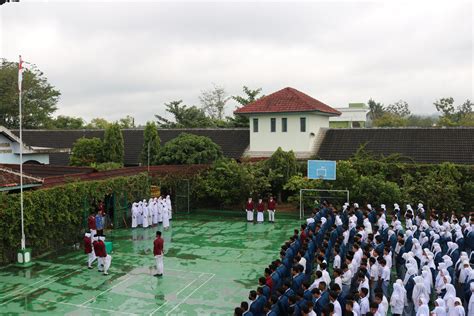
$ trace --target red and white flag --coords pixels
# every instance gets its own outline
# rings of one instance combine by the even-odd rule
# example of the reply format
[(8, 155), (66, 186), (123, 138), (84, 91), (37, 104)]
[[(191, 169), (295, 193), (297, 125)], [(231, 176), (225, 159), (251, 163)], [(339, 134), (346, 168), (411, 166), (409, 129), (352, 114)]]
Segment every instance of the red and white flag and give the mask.
[(19, 92), (23, 91), (22, 90), (22, 74), (24, 69), (23, 66), (23, 61), (20, 54), (19, 58), (19, 62), (18, 77), (18, 84)]

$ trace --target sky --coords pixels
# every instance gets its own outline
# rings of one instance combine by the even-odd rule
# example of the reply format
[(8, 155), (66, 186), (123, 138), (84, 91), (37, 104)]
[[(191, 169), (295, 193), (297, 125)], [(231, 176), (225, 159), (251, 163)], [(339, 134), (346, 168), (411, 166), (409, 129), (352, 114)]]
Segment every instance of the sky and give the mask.
[[(56, 115), (80, 116), (88, 121), (98, 116), (112, 121), (131, 114), (139, 124), (154, 119), (154, 114), (166, 115), (164, 103), (182, 99), (185, 104), (198, 105), (200, 92), (213, 88), (214, 84), (224, 87), (229, 96), (241, 94), (242, 86), (261, 88), (266, 95), (288, 86), (295, 88), (333, 107), (346, 107), (349, 102), (366, 102), (370, 97), (387, 105), (401, 99), (408, 102), (413, 113), (430, 114), (437, 112), (432, 102), (443, 97), (452, 96), (457, 104), (473, 97), (473, 4), (469, 1), (352, 1), (276, 2), (222, 1), (218, 2), (144, 1), (48, 1), (20, 0), (20, 3), (7, 3), (0, 7), (0, 57), (16, 62), (19, 54), (43, 71), (49, 82), (62, 92)], [(230, 115), (237, 105), (230, 100), (225, 111)]]

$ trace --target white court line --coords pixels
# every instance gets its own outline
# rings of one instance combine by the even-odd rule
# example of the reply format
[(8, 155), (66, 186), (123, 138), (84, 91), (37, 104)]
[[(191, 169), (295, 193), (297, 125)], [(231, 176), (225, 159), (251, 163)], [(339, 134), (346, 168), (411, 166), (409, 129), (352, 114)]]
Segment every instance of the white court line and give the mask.
[(106, 312), (123, 314), (130, 315), (138, 315), (132, 313), (119, 311), (111, 310), (103, 308), (94, 307), (88, 306), (83, 306), (71, 303), (57, 301), (53, 301), (39, 298), (34, 299), (37, 300), (38, 300), (51, 303), (60, 304), (77, 307), (77, 308), (81, 308), (97, 310), (106, 311)]
[(10, 296), (14, 295), (15, 292), (20, 292), (27, 288), (28, 288), (36, 284), (40, 283), (44, 281), (60, 274), (64, 273), (64, 271), (62, 271), (60, 272), (55, 274), (48, 277), (42, 279), (29, 285), (23, 287), (19, 289), (14, 290), (13, 293), (10, 293), (6, 295), (0, 297), (0, 299), (3, 299)]
[(25, 293), (17, 294), (11, 299), (1, 304), (0, 305), (1, 306), (6, 304), (16, 299), (17, 296), (22, 295), (28, 294), (40, 288), (57, 281), (62, 278), (64, 278), (80, 270), (81, 270), (85, 269), (82, 267), (69, 273), (65, 275), (48, 282), (38, 287), (34, 288), (31, 290)]
[(149, 315), (150, 316), (152, 315), (163, 307), (168, 304), (169, 301), (166, 301), (165, 303), (161, 305), (156, 309), (152, 311)]
[(165, 314), (168, 315), (177, 308), (183, 303), (190, 297), (198, 290), (213, 278), (215, 277), (215, 274), (212, 274), (210, 278), (208, 279), (202, 284), (193, 291), (181, 301), (181, 302), (168, 312)]
[(101, 292), (97, 295), (96, 295), (90, 299), (80, 304), (79, 306), (83, 306), (88, 303), (95, 300), (98, 297), (110, 291), (121, 284), (129, 280), (133, 276), (130, 276), (120, 282), (109, 288), (108, 289)]
[(199, 279), (203, 274), (200, 274), (198, 278), (196, 279), (195, 279), (179, 291), (176, 293), (176, 297), (177, 296), (183, 291)]

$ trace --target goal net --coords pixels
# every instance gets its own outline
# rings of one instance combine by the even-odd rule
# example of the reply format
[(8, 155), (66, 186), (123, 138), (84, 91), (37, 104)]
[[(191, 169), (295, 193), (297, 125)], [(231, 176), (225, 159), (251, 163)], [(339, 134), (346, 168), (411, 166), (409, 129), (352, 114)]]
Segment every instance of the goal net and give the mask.
[(184, 213), (189, 214), (190, 210), (190, 180), (188, 179), (182, 179), (177, 182), (175, 188), (174, 204), (174, 208), (173, 210), (174, 212), (183, 214)]
[(332, 204), (336, 208), (340, 209), (344, 203), (349, 202), (350, 198), (349, 190), (339, 190), (317, 189), (300, 189), (300, 196), (299, 200), (300, 204), (300, 219), (303, 219), (309, 216), (315, 208), (320, 207), (321, 203), (325, 201)]

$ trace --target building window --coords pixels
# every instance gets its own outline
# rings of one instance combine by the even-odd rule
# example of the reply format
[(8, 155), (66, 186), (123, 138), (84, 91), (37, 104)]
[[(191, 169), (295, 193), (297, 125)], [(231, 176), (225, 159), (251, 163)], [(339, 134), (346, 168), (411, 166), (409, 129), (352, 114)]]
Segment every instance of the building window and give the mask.
[(256, 133), (258, 132), (258, 120), (259, 119), (255, 118), (253, 120), (253, 132)]
[(271, 118), (271, 132), (276, 132), (276, 118)]
[(302, 132), (306, 132), (306, 119), (305, 117), (301, 117), (300, 120), (300, 131)]
[(282, 118), (281, 120), (282, 128), (282, 132), (287, 132), (287, 118)]

